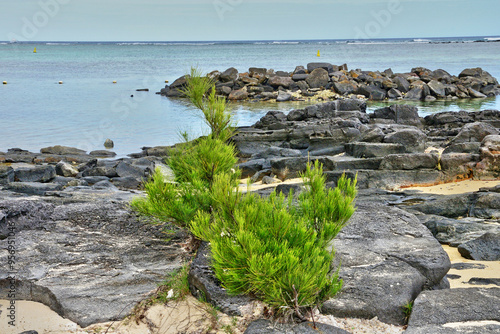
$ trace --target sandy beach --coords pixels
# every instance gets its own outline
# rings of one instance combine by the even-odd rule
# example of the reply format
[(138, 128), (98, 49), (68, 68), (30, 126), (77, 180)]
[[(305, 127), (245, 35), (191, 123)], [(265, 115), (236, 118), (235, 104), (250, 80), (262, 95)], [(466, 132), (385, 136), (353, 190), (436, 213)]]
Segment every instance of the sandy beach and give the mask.
[(475, 192), (482, 188), (489, 188), (494, 187), (500, 184), (500, 180), (483, 181), (481, 180), (463, 180), (465, 181), (447, 183), (431, 186), (421, 187), (415, 186), (417, 187), (404, 188), (410, 190), (415, 190), (424, 193), (433, 194), (448, 195), (461, 194), (469, 192)]

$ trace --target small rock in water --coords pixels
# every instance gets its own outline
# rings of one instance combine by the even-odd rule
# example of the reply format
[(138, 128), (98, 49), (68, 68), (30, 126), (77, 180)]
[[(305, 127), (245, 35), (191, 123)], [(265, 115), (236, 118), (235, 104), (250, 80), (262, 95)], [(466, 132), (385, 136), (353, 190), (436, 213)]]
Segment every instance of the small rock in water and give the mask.
[(114, 147), (114, 142), (110, 139), (109, 138), (105, 140), (104, 145), (105, 148), (109, 149)]

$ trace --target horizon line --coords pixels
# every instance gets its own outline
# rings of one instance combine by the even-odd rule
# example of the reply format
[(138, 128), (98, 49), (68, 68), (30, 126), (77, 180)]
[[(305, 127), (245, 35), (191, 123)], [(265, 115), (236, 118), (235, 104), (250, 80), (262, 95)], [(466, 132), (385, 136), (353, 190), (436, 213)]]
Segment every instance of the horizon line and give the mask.
[(383, 40), (421, 39), (439, 39), (462, 38), (500, 38), (500, 35), (480, 35), (478, 36), (453, 36), (415, 37), (397, 37), (375, 38), (361, 39), (363, 38), (342, 38), (320, 39), (262, 39), (246, 40), (242, 39), (230, 40), (72, 40), (50, 40), (32, 41), (4, 40), (0, 42), (12, 43), (12, 42), (29, 44), (27, 43), (193, 43), (222, 42), (290, 42), (313, 41), (350, 41)]

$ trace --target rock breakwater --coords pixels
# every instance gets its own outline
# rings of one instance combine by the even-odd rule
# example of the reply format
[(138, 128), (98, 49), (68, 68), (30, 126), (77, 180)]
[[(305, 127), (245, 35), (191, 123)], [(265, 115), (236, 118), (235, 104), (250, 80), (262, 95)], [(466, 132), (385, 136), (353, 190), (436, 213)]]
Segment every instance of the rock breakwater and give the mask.
[[(433, 101), (437, 99), (450, 99), (485, 98), (500, 94), (500, 87), (497, 80), (481, 68), (469, 68), (465, 69), (457, 75), (453, 75), (442, 69), (431, 70), (423, 67), (413, 67), (409, 73), (394, 73), (390, 68), (383, 71), (366, 71), (359, 69), (349, 70), (346, 64), (338, 66), (328, 63), (310, 63), (305, 66), (297, 66), (292, 72), (278, 71), (271, 69), (250, 67), (247, 72), (240, 73), (233, 67), (222, 72), (214, 70), (207, 75), (214, 80), (217, 94), (225, 96), (231, 101), (252, 100), (274, 100), (281, 102), (313, 98), (321, 100), (331, 100), (348, 97), (363, 98), (371, 100), (412, 100)], [(168, 97), (183, 97), (182, 89), (186, 86), (186, 75), (174, 81), (171, 85), (167, 85), (158, 93)]]

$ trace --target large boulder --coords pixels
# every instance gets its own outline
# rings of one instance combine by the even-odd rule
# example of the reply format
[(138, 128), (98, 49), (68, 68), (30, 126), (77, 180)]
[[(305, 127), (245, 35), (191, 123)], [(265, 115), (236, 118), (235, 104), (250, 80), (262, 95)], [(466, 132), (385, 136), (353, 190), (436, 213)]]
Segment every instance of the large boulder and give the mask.
[(396, 154), (405, 153), (406, 151), (404, 146), (400, 144), (394, 143), (389, 144), (381, 143), (354, 142), (353, 142), (351, 143), (346, 143), (345, 146), (346, 153), (354, 157), (359, 158), (367, 158), (384, 157), (390, 154)]
[(461, 255), (466, 258), (478, 261), (500, 261), (500, 233), (495, 233), (489, 232), (476, 239), (467, 242), (458, 246), (458, 249)]
[(388, 155), (384, 157), (380, 165), (380, 169), (399, 170), (427, 169), (436, 169), (439, 161), (439, 157), (437, 154), (421, 153), (416, 153), (414, 154), (398, 154)]
[(86, 151), (72, 147), (70, 147), (57, 145), (55, 146), (48, 147), (40, 149), (40, 152), (46, 154), (67, 155), (79, 155), (84, 154), (87, 152)]
[(56, 169), (51, 165), (47, 165), (43, 166), (26, 167), (16, 168), (14, 176), (15, 181), (20, 182), (48, 182), (52, 180), (56, 175)]
[[(486, 222), (482, 219), (471, 217), (460, 219), (455, 219), (429, 214), (419, 215), (419, 218), (422, 222), (432, 233), (439, 242), (443, 244), (448, 244), (453, 247), (456, 247), (467, 242), (478, 238), (487, 232), (500, 233), (500, 226)], [(418, 197), (414, 199), (418, 201)], [(428, 199), (432, 201), (432, 198)]]
[(10, 166), (0, 165), (0, 185), (3, 185), (12, 182), (14, 182), (14, 169)]
[(220, 81), (224, 82), (235, 81), (238, 77), (238, 70), (233, 67), (229, 68), (220, 74), (219, 79)]
[(441, 69), (438, 69), (432, 72), (432, 77), (436, 80), (442, 83), (446, 84), (450, 84), (452, 79), (451, 75), (446, 71)]
[(315, 69), (320, 68), (325, 70), (329, 73), (331, 73), (337, 71), (338, 71), (338, 67), (333, 65), (329, 63), (323, 62), (315, 62), (311, 63), (308, 63), (307, 65), (307, 69), (308, 73), (310, 73), (314, 71)]
[(58, 162), (55, 167), (56, 174), (61, 176), (68, 177), (73, 177), (77, 175), (79, 171), (76, 167), (66, 162), (62, 161)]
[(341, 231), (333, 243), (336, 253), (336, 263), (341, 263), (339, 275), (345, 282), (340, 294), (324, 303), (321, 311), (340, 317), (357, 317), (370, 319), (375, 317), (384, 322), (394, 324), (404, 324), (403, 306), (408, 302), (415, 299), (422, 290), (438, 286), (450, 268), (450, 260), (437, 241), (415, 216), (399, 209), (387, 207), (379, 204), (362, 201), (346, 227)]
[(322, 68), (315, 68), (309, 75), (305, 81), (307, 82), (310, 88), (325, 88), (329, 82), (329, 78), (328, 71)]
[(268, 80), (268, 85), (272, 86), (272, 87), (276, 88), (280, 87), (289, 88), (292, 83), (294, 82), (292, 78), (291, 77), (273, 76), (275, 77), (270, 77)]
[(245, 100), (249, 97), (248, 92), (246, 87), (244, 87), (244, 88), (236, 90), (232, 90), (229, 95), (228, 98), (230, 100)]
[(416, 299), (413, 306), (406, 333), (411, 334), (425, 334), (429, 333), (442, 334), (455, 334), (462, 333), (473, 334), (478, 333), (491, 334), (500, 332), (500, 314), (498, 311), (498, 305), (500, 305), (500, 288), (459, 288), (452, 289), (429, 291), (422, 292)]
[(395, 132), (389, 134), (384, 137), (384, 143), (388, 143), (399, 144), (404, 146), (407, 153), (415, 153), (422, 152), (426, 149), (427, 136), (423, 132), (418, 129), (414, 128), (405, 128), (403, 129), (399, 129)]
[(394, 121), (399, 124), (417, 126), (417, 127), (422, 126), (422, 121), (418, 114), (418, 107), (410, 105), (405, 105), (395, 104), (388, 107), (381, 108), (374, 111), (374, 118), (390, 119)]
[(410, 89), (410, 83), (403, 77), (398, 75), (391, 80), (396, 84), (398, 90), (403, 93), (407, 93)]
[(404, 99), (411, 100), (422, 100), (424, 97), (424, 91), (422, 87), (418, 86), (413, 88), (412, 88), (405, 94)]
[(464, 125), (460, 131), (457, 136), (452, 139), (452, 143), (471, 142), (481, 142), (486, 136), (491, 135), (498, 135), (500, 131), (490, 124), (483, 122), (475, 122)]
[(430, 90), (431, 94), (438, 98), (442, 98), (446, 97), (445, 86), (440, 82), (436, 80), (432, 80), (427, 84)]
[(387, 94), (385, 90), (375, 85), (360, 85), (358, 88), (358, 93), (363, 95), (369, 99), (372, 100), (383, 100), (386, 98)]
[(338, 94), (345, 95), (351, 94), (355, 93), (358, 89), (358, 85), (353, 81), (345, 80), (338, 82), (333, 82), (333, 86), (335, 90)]
[[(8, 224), (16, 225), (16, 238), (19, 242), (16, 252), (16, 299), (41, 302), (63, 317), (71, 320), (84, 327), (95, 323), (122, 319), (130, 313), (136, 303), (143, 300), (168, 274), (181, 267), (188, 257), (187, 252), (178, 245), (188, 239), (185, 233), (165, 223), (157, 225), (137, 217), (135, 213), (129, 211), (127, 203), (116, 199), (96, 198), (90, 202), (66, 204), (49, 203), (33, 200), (0, 200), (0, 212), (5, 218), (0, 221), (0, 235), (8, 235)], [(6, 266), (0, 266), (0, 298), (8, 299), (9, 271)], [(7, 264), (7, 239), (0, 241), (0, 261)], [(165, 242), (165, 228), (172, 231), (170, 242)]]

